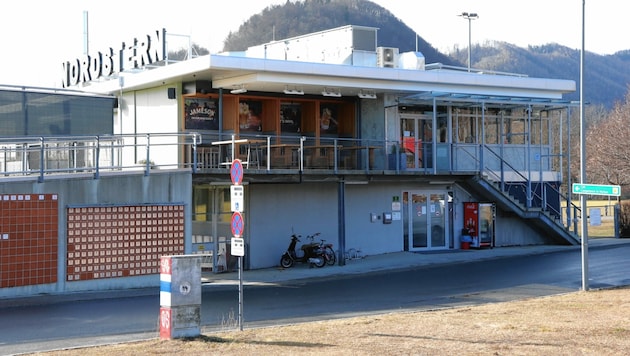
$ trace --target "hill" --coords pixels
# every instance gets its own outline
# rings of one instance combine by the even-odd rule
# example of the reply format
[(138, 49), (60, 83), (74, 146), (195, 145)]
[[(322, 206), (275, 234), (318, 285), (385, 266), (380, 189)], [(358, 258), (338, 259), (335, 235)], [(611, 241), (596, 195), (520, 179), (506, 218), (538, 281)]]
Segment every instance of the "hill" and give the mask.
[[(397, 47), (401, 52), (416, 51), (416, 33), (386, 9), (368, 0), (306, 0), (268, 7), (259, 14), (253, 16), (240, 26), (237, 32), (230, 33), (224, 42), (224, 51), (242, 51), (249, 47), (279, 39), (287, 38), (347, 25), (378, 27), (378, 46)], [(524, 48), (503, 42), (494, 42), (473, 46), (472, 51), (472, 68), (524, 74), (533, 77), (540, 77), (575, 80), (578, 92), (580, 75), (580, 51), (556, 44), (549, 44)], [(630, 64), (630, 49), (611, 55), (599, 55), (588, 51), (585, 57), (585, 101), (610, 108), (618, 101), (623, 100), (630, 83), (630, 73), (627, 69)], [(465, 67), (467, 62), (467, 48), (456, 48), (448, 55), (438, 51), (426, 40), (417, 36), (417, 48), (424, 56), (427, 63), (438, 63)], [(579, 100), (579, 92), (565, 97), (569, 100)]]
[[(270, 6), (261, 13), (253, 16), (240, 26), (237, 32), (229, 34), (224, 43), (224, 51), (241, 51), (253, 46), (279, 39), (288, 38), (347, 25), (378, 27), (378, 46), (398, 47), (401, 52), (415, 51), (416, 45), (416, 33), (383, 7), (366, 0), (308, 0), (296, 2), (287, 2), (283, 5)], [(418, 47), (425, 57), (426, 63), (433, 63), (438, 62), (451, 65), (462, 65), (452, 58), (441, 53), (420, 37), (418, 37)]]
[[(557, 44), (549, 44), (524, 48), (503, 42), (493, 42), (478, 46), (472, 46), (472, 64), (474, 68), (520, 73), (533, 77), (541, 77), (559, 79), (571, 79), (576, 81), (576, 92), (565, 98), (571, 100), (579, 100), (580, 58), (580, 50), (570, 48)], [(609, 108), (613, 106), (616, 101), (623, 100), (630, 82), (630, 73), (627, 69), (630, 64), (630, 51), (619, 52), (613, 55), (600, 55), (586, 51), (584, 69), (584, 93), (585, 101), (594, 104), (601, 104)], [(467, 48), (462, 50), (455, 50), (450, 54), (457, 60), (467, 60)]]

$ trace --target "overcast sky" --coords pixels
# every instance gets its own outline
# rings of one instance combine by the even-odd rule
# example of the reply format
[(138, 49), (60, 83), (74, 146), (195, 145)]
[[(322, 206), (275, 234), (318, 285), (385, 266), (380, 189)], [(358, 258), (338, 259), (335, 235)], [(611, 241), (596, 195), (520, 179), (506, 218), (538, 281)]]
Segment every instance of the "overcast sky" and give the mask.
[[(191, 40), (214, 53), (222, 49), (222, 42), (230, 31), (236, 32), (242, 23), (268, 6), (284, 4), (287, 0), (240, 0), (236, 1), (190, 0), (179, 2), (162, 2), (142, 0), (109, 0), (105, 1), (67, 0), (25, 0), (13, 2), (0, 13), (0, 29), (2, 45), (2, 57), (0, 69), (0, 84), (52, 87), (60, 86), (61, 65), (63, 61), (80, 57), (84, 50), (84, 11), (88, 12), (89, 44), (90, 52), (119, 47), (122, 42), (164, 27), (171, 34), (190, 36)], [(440, 51), (447, 53), (453, 46), (468, 47), (468, 21), (459, 16), (463, 12), (474, 12), (480, 16), (471, 23), (472, 44), (495, 40), (508, 42), (521, 46), (556, 43), (577, 49), (581, 48), (582, 22), (582, 0), (534, 0), (522, 1), (500, 0), (413, 0), (372, 0), (387, 9)], [(626, 19), (630, 2), (625, 0), (587, 0), (586, 5), (585, 46), (587, 51), (606, 54), (630, 48), (630, 38)], [(169, 42), (186, 41), (188, 37), (169, 36)]]

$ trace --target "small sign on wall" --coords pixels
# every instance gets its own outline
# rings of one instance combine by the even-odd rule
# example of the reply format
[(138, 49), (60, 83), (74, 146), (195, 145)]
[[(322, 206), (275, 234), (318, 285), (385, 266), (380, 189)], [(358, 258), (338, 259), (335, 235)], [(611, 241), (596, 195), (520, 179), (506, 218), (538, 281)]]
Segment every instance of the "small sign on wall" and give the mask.
[(399, 211), (401, 210), (401, 206), (400, 199), (398, 196), (393, 196), (392, 199), (392, 211)]

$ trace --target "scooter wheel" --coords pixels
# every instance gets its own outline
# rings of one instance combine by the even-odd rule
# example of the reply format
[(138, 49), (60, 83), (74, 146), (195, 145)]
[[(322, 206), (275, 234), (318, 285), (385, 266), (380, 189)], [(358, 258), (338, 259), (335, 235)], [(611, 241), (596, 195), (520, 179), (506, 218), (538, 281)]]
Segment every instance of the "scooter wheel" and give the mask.
[(326, 264), (326, 259), (324, 255), (323, 254), (319, 256), (316, 259), (317, 262), (314, 263), (315, 267), (321, 268), (325, 266)]
[(293, 266), (294, 262), (292, 258), (290, 256), (284, 255), (283, 255), (280, 261), (280, 263), (281, 267), (285, 268), (289, 268)]

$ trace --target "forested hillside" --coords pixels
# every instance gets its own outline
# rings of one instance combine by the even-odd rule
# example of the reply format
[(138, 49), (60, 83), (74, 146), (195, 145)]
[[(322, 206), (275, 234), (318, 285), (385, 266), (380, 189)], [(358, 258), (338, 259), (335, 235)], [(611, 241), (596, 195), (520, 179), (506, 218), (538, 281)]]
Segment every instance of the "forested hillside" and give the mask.
[[(347, 25), (359, 25), (379, 28), (378, 35), (378, 46), (397, 47), (401, 52), (414, 51), (416, 47), (416, 36), (415, 32), (384, 8), (367, 0), (303, 0), (270, 7), (249, 19), (235, 32), (229, 34), (224, 43), (224, 51), (237, 51), (268, 42)], [(579, 91), (579, 73), (580, 51), (556, 44), (550, 44), (522, 48), (502, 41), (473, 46), (472, 51), (472, 67), (481, 69), (524, 74), (534, 77), (542, 77), (574, 80)], [(630, 82), (630, 50), (604, 56), (588, 52), (585, 58), (585, 101), (595, 104), (601, 104), (610, 108), (617, 102), (623, 100)], [(467, 60), (467, 48), (453, 49), (448, 55), (441, 53), (429, 44), (431, 40), (418, 37), (417, 48), (425, 57), (426, 63), (441, 63), (449, 65), (466, 66)], [(576, 100), (580, 97), (578, 91), (565, 99)]]
[[(520, 47), (504, 42), (494, 42), (472, 47), (472, 62), (474, 68), (520, 73), (526, 74), (532, 77), (541, 77), (559, 79), (571, 79), (576, 81), (576, 89), (579, 90), (580, 50), (570, 48), (556, 44), (550, 44), (525, 48)], [(602, 104), (610, 109), (615, 102), (623, 100), (630, 81), (630, 51), (620, 52), (614, 55), (602, 56), (587, 51), (585, 57), (584, 76), (585, 101), (596, 104)], [(467, 60), (467, 48), (452, 51), (451, 56), (458, 60)], [(565, 98), (572, 100), (579, 100), (579, 92), (577, 91)]]
[[(367, 0), (307, 0), (296, 2), (287, 1), (284, 5), (268, 7), (260, 14), (253, 16), (242, 25), (237, 32), (229, 34), (224, 43), (224, 51), (240, 51), (252, 46), (273, 41), (347, 25), (354, 25), (374, 27), (379, 28), (378, 35), (378, 46), (397, 47), (402, 52), (414, 51), (416, 47), (415, 32), (384, 8)], [(418, 50), (424, 54), (427, 63), (441, 63), (455, 65), (462, 65), (452, 58), (441, 53), (420, 37), (418, 37)]]

